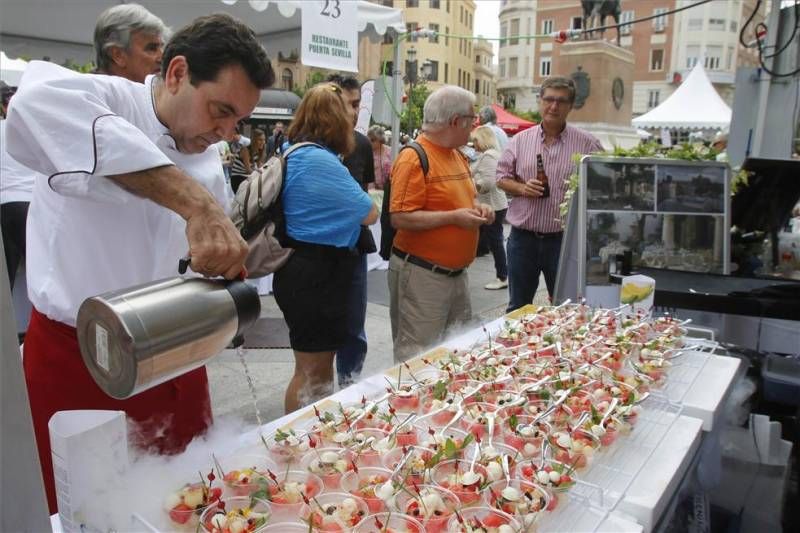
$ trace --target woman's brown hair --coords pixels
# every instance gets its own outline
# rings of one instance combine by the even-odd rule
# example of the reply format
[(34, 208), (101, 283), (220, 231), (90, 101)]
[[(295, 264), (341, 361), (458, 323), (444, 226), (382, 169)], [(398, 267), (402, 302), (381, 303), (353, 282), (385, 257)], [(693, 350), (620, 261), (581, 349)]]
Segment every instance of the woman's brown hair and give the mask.
[[(266, 161), (267, 156), (266, 151), (267, 147), (266, 134), (264, 130), (258, 128), (254, 128), (251, 135), (251, 143), (248, 147), (251, 162), (257, 160), (262, 166)], [(264, 144), (256, 154), (256, 147), (254, 141), (258, 138), (264, 138)]]
[(331, 83), (322, 83), (311, 88), (305, 95), (296, 112), (287, 134), (292, 143), (303, 142), (315, 142), (327, 147), (337, 153), (345, 156), (350, 154), (355, 147), (352, 123), (339, 87)]

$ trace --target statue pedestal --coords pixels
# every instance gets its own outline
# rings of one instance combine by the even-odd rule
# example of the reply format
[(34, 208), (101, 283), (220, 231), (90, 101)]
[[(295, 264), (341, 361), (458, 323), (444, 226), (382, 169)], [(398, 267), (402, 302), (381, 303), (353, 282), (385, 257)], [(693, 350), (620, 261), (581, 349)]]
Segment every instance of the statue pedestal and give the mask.
[(626, 148), (639, 144), (639, 138), (631, 124), (633, 87), (634, 53), (603, 40), (567, 42), (561, 45), (561, 51), (553, 70), (561, 75), (571, 77), (576, 85), (576, 101), (569, 118), (569, 123), (593, 133), (603, 144), (606, 149), (616, 145)]

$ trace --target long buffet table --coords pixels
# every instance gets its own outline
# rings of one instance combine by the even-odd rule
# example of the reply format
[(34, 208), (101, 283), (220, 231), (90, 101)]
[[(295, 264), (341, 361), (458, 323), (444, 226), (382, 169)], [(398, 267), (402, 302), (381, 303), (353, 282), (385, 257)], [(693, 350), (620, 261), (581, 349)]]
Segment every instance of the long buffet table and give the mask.
[[(701, 446), (715, 447), (713, 430), (719, 426), (722, 407), (734, 381), (740, 362), (737, 358), (716, 355), (717, 344), (711, 340), (691, 338), (691, 329), (686, 344), (695, 348), (675, 360), (664, 388), (653, 392), (644, 402), (639, 421), (630, 435), (620, 439), (581, 475), (582, 482), (571, 489), (568, 502), (539, 522), (538, 531), (601, 531), (628, 532), (651, 531), (665, 518), (676, 491), (689, 470), (696, 462)], [(386, 389), (386, 376), (397, 377), (398, 367), (381, 374), (368, 377), (316, 404), (320, 406), (357, 403), (361, 398), (380, 395)], [(240, 441), (243, 448), (260, 446), (260, 436), (313, 417), (311, 407), (299, 412), (289, 414), (241, 436)], [(465, 349), (486, 338), (486, 332), (480, 327), (442, 344), (447, 349)], [(499, 331), (506, 316), (484, 326), (491, 335)], [(149, 530), (147, 516), (137, 526)], [(54, 531), (59, 531), (58, 516), (53, 516)]]

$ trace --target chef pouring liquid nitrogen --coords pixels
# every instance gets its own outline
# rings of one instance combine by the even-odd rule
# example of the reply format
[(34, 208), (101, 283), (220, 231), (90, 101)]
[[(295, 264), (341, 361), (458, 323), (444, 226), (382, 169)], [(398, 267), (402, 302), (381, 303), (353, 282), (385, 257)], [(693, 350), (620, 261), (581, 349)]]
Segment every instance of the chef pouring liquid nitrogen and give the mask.
[(242, 271), (248, 247), (224, 212), (225, 182), (215, 143), (233, 136), (236, 123), (251, 114), (263, 88), (270, 87), (275, 78), (268, 57), (250, 28), (225, 14), (199, 18), (175, 34), (164, 49), (161, 72), (147, 77), (144, 85), (114, 76), (78, 74), (47, 62), (30, 62), (8, 118), (8, 151), (17, 161), (49, 177), (36, 182), (28, 222), (28, 287), (33, 310), (24, 348), (24, 368), (50, 512), (56, 508), (47, 422), (56, 411), (76, 409), (123, 409), (138, 426), (136, 445), (162, 453), (178, 453), (212, 421), (206, 372), (204, 366), (126, 400), (113, 400), (97, 386), (82, 361), (75, 329), (78, 308), (86, 298), (174, 276), (180, 258), (190, 253), (192, 270), (205, 276), (237, 277)]

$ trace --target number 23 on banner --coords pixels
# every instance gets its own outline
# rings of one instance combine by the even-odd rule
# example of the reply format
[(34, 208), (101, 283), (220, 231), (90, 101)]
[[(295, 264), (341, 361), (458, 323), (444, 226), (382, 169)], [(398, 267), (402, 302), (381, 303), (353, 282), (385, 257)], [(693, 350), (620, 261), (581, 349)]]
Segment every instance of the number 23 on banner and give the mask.
[(340, 8), (341, 0), (324, 0), (324, 6), (320, 14), (331, 18), (336, 19), (341, 16), (341, 10)]
[(338, 0), (317, 0), (301, 2), (302, 10), (302, 49), (301, 60), (304, 65), (334, 70), (354, 72), (358, 72), (358, 21), (357, 2)]

